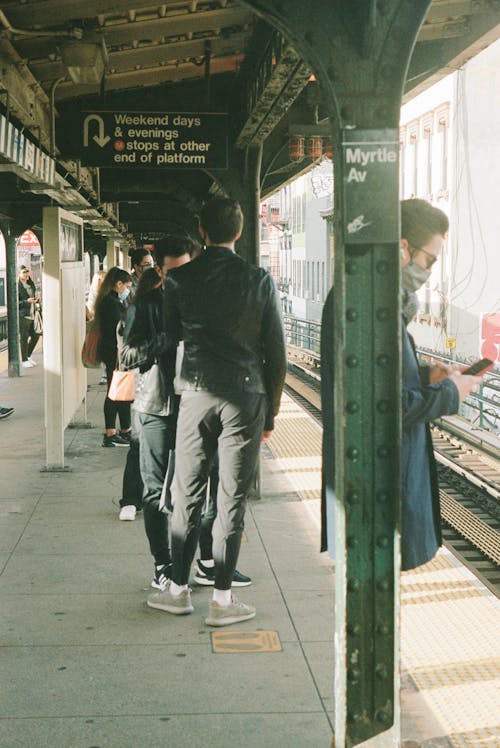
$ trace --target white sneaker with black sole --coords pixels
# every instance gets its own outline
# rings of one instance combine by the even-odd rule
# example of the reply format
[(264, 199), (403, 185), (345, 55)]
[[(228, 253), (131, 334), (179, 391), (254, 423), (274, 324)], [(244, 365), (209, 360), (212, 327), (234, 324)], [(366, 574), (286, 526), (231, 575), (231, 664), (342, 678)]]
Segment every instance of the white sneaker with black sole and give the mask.
[[(215, 582), (215, 568), (206, 566), (199, 560), (197, 560), (194, 576), (194, 581), (201, 586), (214, 586)], [(243, 587), (250, 586), (252, 582), (251, 578), (242, 574), (237, 570), (235, 570), (233, 576), (232, 587)]]
[(151, 587), (159, 590), (164, 591), (167, 587), (167, 585), (170, 580), (172, 568), (172, 563), (164, 564), (163, 565), (155, 566), (154, 577), (151, 583)]

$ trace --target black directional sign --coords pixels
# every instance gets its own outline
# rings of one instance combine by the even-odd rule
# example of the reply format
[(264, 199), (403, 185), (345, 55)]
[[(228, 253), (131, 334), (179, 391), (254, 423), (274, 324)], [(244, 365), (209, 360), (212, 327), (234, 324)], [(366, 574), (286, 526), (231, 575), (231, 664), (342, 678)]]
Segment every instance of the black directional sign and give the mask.
[(218, 113), (92, 111), (83, 113), (81, 136), (80, 157), (83, 165), (140, 167), (160, 169), (169, 168), (181, 169), (192, 168), (227, 169), (227, 115)]
[(382, 243), (399, 241), (398, 226), (398, 207), (393, 198), (394, 191), (398, 181), (399, 134), (397, 130), (354, 130), (343, 130), (343, 182), (344, 186), (343, 229), (344, 239), (347, 244)]

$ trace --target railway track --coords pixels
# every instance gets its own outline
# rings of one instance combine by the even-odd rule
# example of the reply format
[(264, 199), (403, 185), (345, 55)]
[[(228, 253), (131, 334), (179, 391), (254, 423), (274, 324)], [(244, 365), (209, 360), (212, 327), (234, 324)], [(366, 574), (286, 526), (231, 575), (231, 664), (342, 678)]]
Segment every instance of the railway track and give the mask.
[[(461, 425), (459, 418), (442, 420), (431, 427), (439, 478), (444, 543), (487, 587), (500, 597), (500, 450), (497, 440)], [(317, 422), (321, 424), (321, 406), (319, 390), (320, 378), (316, 365), (312, 362), (293, 360), (289, 365), (285, 389)]]

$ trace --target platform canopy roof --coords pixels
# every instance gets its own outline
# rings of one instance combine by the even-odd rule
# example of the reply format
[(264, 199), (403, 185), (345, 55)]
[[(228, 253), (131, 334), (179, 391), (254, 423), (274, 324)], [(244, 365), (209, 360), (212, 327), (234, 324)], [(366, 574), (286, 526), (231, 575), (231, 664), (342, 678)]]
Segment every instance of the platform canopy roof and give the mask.
[[(78, 203), (77, 192), (84, 197), (79, 211), (108, 211), (116, 228), (138, 243), (181, 227), (192, 228), (195, 213), (205, 199), (221, 190), (221, 149), (215, 160), (181, 165), (172, 159), (184, 139), (189, 144), (185, 123), (136, 120), (122, 139), (118, 130), (109, 133), (108, 158), (95, 163), (82, 153), (85, 116), (107, 112), (135, 115), (150, 113), (228, 113), (227, 136), (221, 135), (224, 125), (212, 116), (203, 121), (184, 153), (201, 155), (206, 142), (212, 155), (215, 140), (227, 138), (228, 153), (240, 152), (242, 160), (247, 147), (263, 142), (262, 193), (267, 194), (314, 163), (311, 158), (291, 162), (288, 146), (291, 131), (323, 121), (326, 117), (312, 72), (285, 38), (252, 11), (252, 3), (235, 0), (171, 0), (165, 3), (146, 0), (3, 0), (0, 4), (0, 56), (4, 93), (0, 95), (0, 110), (35, 144), (56, 159), (56, 189), (37, 192), (4, 165), (0, 181), (0, 212), (8, 213), (15, 185), (16, 203), (34, 207), (50, 198), (73, 209)], [(419, 34), (408, 77), (406, 96), (410, 97), (470, 58), (498, 36), (498, 3), (487, 0), (434, 0)], [(138, 166), (138, 159), (154, 141), (153, 129), (179, 131), (178, 140), (164, 151), (172, 160), (160, 164), (154, 150), (150, 164)], [(109, 120), (103, 129), (95, 117), (87, 126), (88, 139), (108, 137)], [(143, 140), (129, 152), (126, 139)], [(125, 160), (135, 152), (136, 162)]]

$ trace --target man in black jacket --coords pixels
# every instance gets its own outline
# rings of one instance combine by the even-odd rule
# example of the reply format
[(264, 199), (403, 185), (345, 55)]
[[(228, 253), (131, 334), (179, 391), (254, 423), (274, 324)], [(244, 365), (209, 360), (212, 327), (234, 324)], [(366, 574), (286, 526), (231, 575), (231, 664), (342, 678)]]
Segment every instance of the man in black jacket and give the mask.
[(166, 280), (164, 300), (164, 322), (169, 345), (173, 351), (179, 340), (184, 339), (184, 353), (179, 380), (182, 395), (177, 431), (176, 468), (172, 494), (174, 506), (172, 522), (172, 580), (166, 589), (149, 597), (147, 605), (175, 614), (193, 612), (187, 583), (198, 540), (201, 510), (206, 496), (208, 475), (215, 452), (219, 451), (220, 479), (217, 497), (217, 516), (213, 530), (213, 553), (215, 564), (215, 586), (206, 624), (222, 626), (255, 617), (255, 608), (237, 601), (231, 594), (231, 585), (239, 553), (247, 497), (252, 485), (262, 440), (270, 436), (279, 407), (286, 367), (286, 353), (280, 309), (273, 280), (267, 272), (249, 265), (234, 253), (234, 243), (241, 236), (243, 217), (239, 203), (225, 198), (216, 198), (202, 209), (200, 233), (208, 248), (194, 261), (170, 272)]

